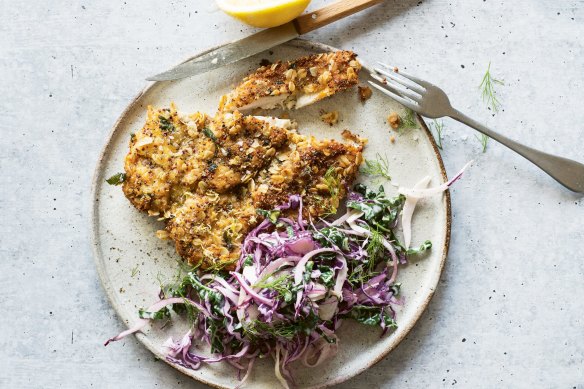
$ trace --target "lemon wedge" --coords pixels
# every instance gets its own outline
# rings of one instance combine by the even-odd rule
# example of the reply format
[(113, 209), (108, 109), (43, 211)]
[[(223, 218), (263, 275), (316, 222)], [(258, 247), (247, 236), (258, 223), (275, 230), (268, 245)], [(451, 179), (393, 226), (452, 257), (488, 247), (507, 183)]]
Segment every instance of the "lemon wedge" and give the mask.
[(228, 14), (240, 20), (245, 23), (255, 27), (266, 28), (278, 26), (286, 23), (292, 20), (301, 14), (309, 4), (311, 0), (217, 0), (218, 7)]

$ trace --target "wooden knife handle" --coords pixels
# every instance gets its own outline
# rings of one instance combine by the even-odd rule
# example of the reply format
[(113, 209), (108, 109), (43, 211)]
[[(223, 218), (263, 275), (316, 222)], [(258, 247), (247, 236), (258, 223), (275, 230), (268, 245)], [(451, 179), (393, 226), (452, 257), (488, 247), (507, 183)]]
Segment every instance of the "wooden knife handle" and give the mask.
[(376, 4), (383, 2), (385, 0), (341, 0), (332, 4), (312, 12), (300, 16), (293, 20), (296, 29), (299, 34), (304, 34), (358, 12)]

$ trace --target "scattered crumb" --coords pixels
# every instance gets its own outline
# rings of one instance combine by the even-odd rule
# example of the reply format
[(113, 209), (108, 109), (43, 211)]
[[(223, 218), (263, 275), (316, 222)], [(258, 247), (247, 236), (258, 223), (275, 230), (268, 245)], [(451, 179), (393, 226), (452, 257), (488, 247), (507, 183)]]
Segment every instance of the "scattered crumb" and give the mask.
[(398, 67), (394, 67), (393, 70), (394, 72), (398, 73), (399, 71)]
[(344, 139), (350, 140), (356, 143), (364, 145), (368, 142), (366, 138), (362, 138), (354, 134), (350, 131), (346, 129), (344, 129), (341, 134)]
[(372, 95), (372, 91), (370, 87), (366, 86), (358, 86), (358, 92), (361, 102), (364, 102), (369, 99)]
[(388, 122), (393, 129), (398, 129), (401, 121), (400, 117), (396, 112), (392, 112), (387, 118)]
[(119, 293), (125, 293), (125, 290), (122, 286), (119, 290)]
[(395, 143), (395, 136), (393, 135), (390, 136), (390, 141), (391, 143)]
[(419, 142), (419, 138), (417, 135), (413, 137), (413, 140), (417, 142), (418, 140)]
[(339, 115), (338, 111), (336, 111), (326, 112), (322, 110), (320, 111), (321, 115), (320, 117), (323, 122), (328, 124), (331, 126), (337, 123), (338, 121)]
[(266, 59), (262, 59), (259, 64), (261, 66), (267, 66), (272, 64), (272, 62), (270, 60)]
[(155, 233), (158, 238), (162, 240), (166, 240), (169, 239), (169, 233), (165, 230), (159, 230)]

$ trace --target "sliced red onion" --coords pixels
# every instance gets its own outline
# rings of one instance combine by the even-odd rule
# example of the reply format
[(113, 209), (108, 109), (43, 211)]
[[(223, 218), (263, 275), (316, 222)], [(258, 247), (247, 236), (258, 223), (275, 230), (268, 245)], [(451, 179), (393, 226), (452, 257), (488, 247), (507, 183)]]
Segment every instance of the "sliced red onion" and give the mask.
[(433, 188), (423, 189), (415, 190), (417, 189), (409, 189), (401, 187), (398, 190), (398, 192), (407, 196), (408, 197), (422, 198), (430, 196), (436, 194), (444, 192), (446, 190), (455, 182), (460, 178), (465, 170), (471, 165), (473, 161), (471, 160), (449, 181)]
[(312, 301), (317, 301), (325, 297), (327, 292), (327, 290), (325, 286), (321, 284), (311, 282), (306, 286), (305, 291), (306, 296)]
[(256, 358), (254, 357), (255, 358), (250, 358), (247, 368), (246, 374), (244, 376), (241, 380), (239, 384), (234, 388), (236, 389), (241, 389), (249, 377), (252, 371), (253, 366)]
[(275, 304), (273, 301), (262, 296), (255, 292), (246, 282), (242, 277), (240, 274), (233, 272), (229, 273), (234, 276), (237, 280), (241, 286), (243, 290), (245, 290), (247, 294), (251, 296), (256, 302), (261, 303), (267, 305), (271, 307)]
[[(338, 349), (338, 341), (333, 343), (329, 343), (325, 340), (323, 338), (319, 338), (317, 341), (308, 347), (301, 360), (303, 364), (308, 367), (315, 367), (317, 366), (337, 353)], [(337, 338), (333, 333), (332, 337)]]
[[(108, 339), (104, 344), (105, 347), (111, 342), (117, 341), (129, 335), (139, 331), (151, 320), (149, 319), (140, 319), (136, 325), (112, 338)], [(160, 300), (147, 309), (147, 312), (151, 312), (153, 313), (157, 312), (168, 305), (175, 304), (182, 304), (189, 300), (182, 298), (170, 298), (168, 299)]]
[[(406, 249), (409, 249), (411, 241), (411, 222), (413, 213), (418, 200), (418, 198), (407, 196), (402, 212), (402, 225), (404, 240), (404, 245)], [(429, 183), (431, 179), (429, 176), (424, 177), (424, 178), (414, 185), (413, 190), (421, 190), (426, 188)]]
[(311, 237), (306, 236), (299, 239), (293, 242), (287, 244), (287, 247), (292, 251), (297, 254), (304, 255), (316, 249), (317, 248), (315, 243)]
[(280, 353), (281, 347), (279, 341), (276, 345), (275, 352), (275, 374), (277, 379), (278, 379), (285, 389), (290, 389), (290, 388), (287, 381), (286, 380), (282, 375), (281, 370), (280, 357)]
[(338, 306), (339, 300), (337, 297), (332, 296), (332, 297), (327, 298), (324, 302), (320, 303), (319, 308), (318, 314), (320, 319), (327, 321), (332, 319), (336, 312)]
[(191, 346), (192, 342), (192, 332), (190, 329), (183, 337), (181, 340), (175, 342), (170, 336), (162, 346), (168, 349), (168, 355), (174, 358), (179, 354), (182, 353), (185, 348), (188, 350)]
[(256, 267), (252, 266), (245, 266), (242, 271), (241, 273), (244, 279), (250, 283), (251, 284), (252, 284), (256, 283), (258, 279), (258, 275), (256, 273)]
[(343, 297), (342, 292), (343, 285), (347, 278), (348, 271), (348, 267), (345, 259), (342, 255), (337, 255), (337, 259), (341, 262), (342, 266), (338, 271), (336, 279), (335, 284), (331, 293), (332, 296), (336, 296), (339, 301), (342, 301)]

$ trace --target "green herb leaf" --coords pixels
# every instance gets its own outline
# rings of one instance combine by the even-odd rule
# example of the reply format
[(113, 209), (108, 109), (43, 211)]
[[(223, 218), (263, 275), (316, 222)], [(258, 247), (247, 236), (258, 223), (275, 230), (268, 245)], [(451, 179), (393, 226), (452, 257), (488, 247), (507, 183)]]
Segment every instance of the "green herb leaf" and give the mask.
[(170, 318), (170, 312), (168, 308), (169, 307), (165, 307), (156, 312), (148, 312), (141, 308), (138, 312), (140, 318), (143, 319), (159, 320), (167, 318)]
[(248, 266), (252, 266), (253, 264), (253, 256), (250, 254), (248, 254), (244, 260), (243, 263), (243, 267)]
[(368, 176), (376, 176), (391, 180), (391, 176), (389, 174), (389, 165), (388, 161), (387, 156), (383, 157), (378, 153), (376, 155), (376, 159), (374, 160), (365, 159), (365, 165), (361, 167), (361, 173)]
[(488, 141), (490, 139), (487, 135), (483, 134), (480, 135), (480, 137), (475, 134), (475, 138), (480, 141), (482, 148), (482, 152), (485, 153), (487, 149)]
[(276, 291), (280, 297), (284, 299), (284, 301), (288, 302), (292, 301), (292, 292), (290, 291), (291, 287), (292, 278), (291, 274), (283, 274), (275, 278), (273, 274), (269, 274), (259, 281), (254, 284), (254, 288), (265, 289), (270, 289)]
[(331, 199), (330, 203), (330, 208), (327, 213), (334, 214), (337, 212), (337, 208), (332, 204), (338, 204), (339, 194), (340, 189), (341, 185), (341, 181), (336, 171), (335, 166), (332, 166), (327, 169), (323, 178), (328, 189)]
[(443, 149), (442, 142), (442, 132), (444, 128), (444, 124), (441, 120), (440, 122), (435, 119), (434, 118), (433, 123), (434, 130), (436, 134), (434, 137), (436, 141), (437, 147), (441, 150)]
[(328, 287), (332, 287), (334, 283), (334, 274), (335, 274), (334, 270), (330, 267), (322, 265), (318, 267), (318, 269), (321, 273), (319, 277), (323, 282), (324, 285)]
[(354, 306), (349, 313), (349, 317), (354, 319), (359, 322), (366, 325), (377, 326), (381, 324), (382, 320), (387, 328), (393, 329), (397, 328), (397, 323), (393, 319), (383, 312), (383, 310), (377, 307), (361, 306)]
[(481, 90), (482, 99), (494, 112), (498, 112), (501, 105), (499, 100), (498, 100), (495, 88), (495, 85), (504, 85), (503, 81), (495, 78), (491, 75), (490, 70), (491, 63), (490, 62), (484, 76), (479, 87)]
[(373, 272), (376, 263), (381, 254), (384, 250), (383, 241), (384, 238), (378, 230), (372, 228), (370, 229), (371, 235), (367, 244), (366, 249), (368, 256), (368, 261), (369, 271)]
[[(214, 143), (215, 148), (214, 153), (214, 157), (216, 157), (218, 153), (220, 146), (216, 137), (212, 130), (208, 128), (204, 128), (202, 132), (207, 137)], [(214, 170), (215, 169), (211, 170), (214, 171)]]
[(212, 130), (208, 128), (204, 128), (202, 132), (203, 132), (203, 134), (213, 141), (215, 144), (217, 141), (217, 139), (215, 135)]
[(389, 233), (405, 201), (405, 196), (401, 195), (391, 198), (387, 197), (381, 185), (377, 193), (360, 184), (355, 186), (355, 191), (363, 195), (368, 201), (352, 200), (347, 201), (347, 208), (351, 208), (363, 212), (363, 219), (371, 226), (379, 230), (380, 232)]
[(111, 176), (110, 178), (106, 179), (106, 182), (111, 185), (118, 185), (122, 184), (125, 180), (126, 178), (126, 174), (121, 172)]
[(417, 248), (411, 248), (406, 251), (406, 255), (414, 255), (422, 253), (426, 251), (427, 250), (431, 249), (432, 245), (431, 241), (427, 240), (424, 243)]
[(414, 111), (409, 108), (406, 108), (405, 111), (404, 115), (400, 115), (400, 122), (399, 129), (413, 129), (418, 127), (417, 122), (416, 120)]
[(159, 126), (161, 130), (171, 132), (175, 131), (175, 127), (171, 120), (172, 119), (164, 118), (166, 117), (160, 115), (158, 118), (159, 120)]
[(312, 236), (324, 247), (332, 247), (333, 244), (343, 250), (348, 251), (349, 249), (349, 240), (346, 234), (345, 234), (335, 227), (325, 227), (315, 232)]
[(270, 221), (271, 223), (276, 224), (281, 212), (280, 210), (271, 210), (269, 211), (261, 209), (257, 209), (257, 213)]
[(232, 239), (230, 235), (230, 231), (231, 230), (227, 229), (223, 231), (223, 241), (226, 248), (227, 248), (230, 252), (233, 246), (232, 243)]

